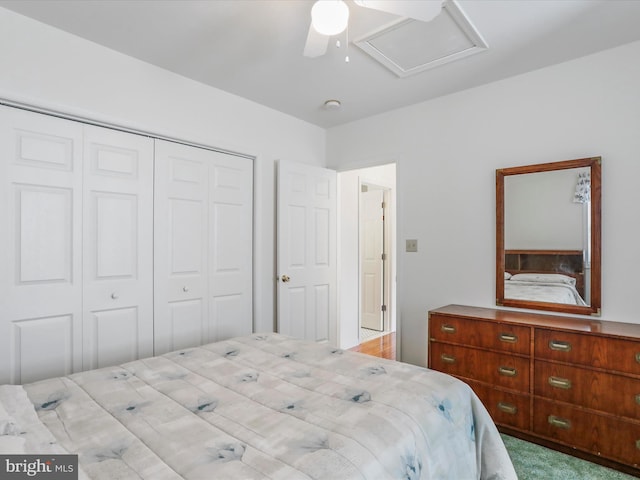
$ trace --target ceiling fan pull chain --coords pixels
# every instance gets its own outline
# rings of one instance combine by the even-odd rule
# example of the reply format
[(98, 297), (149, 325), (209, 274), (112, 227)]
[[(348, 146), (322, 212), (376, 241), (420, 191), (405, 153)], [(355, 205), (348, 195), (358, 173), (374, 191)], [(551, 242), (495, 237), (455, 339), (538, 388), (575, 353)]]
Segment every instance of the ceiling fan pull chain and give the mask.
[(349, 63), (349, 57), (348, 53), (349, 45), (349, 28), (348, 23), (345, 32), (346, 30), (346, 42), (345, 53), (346, 51), (345, 62), (348, 63)]

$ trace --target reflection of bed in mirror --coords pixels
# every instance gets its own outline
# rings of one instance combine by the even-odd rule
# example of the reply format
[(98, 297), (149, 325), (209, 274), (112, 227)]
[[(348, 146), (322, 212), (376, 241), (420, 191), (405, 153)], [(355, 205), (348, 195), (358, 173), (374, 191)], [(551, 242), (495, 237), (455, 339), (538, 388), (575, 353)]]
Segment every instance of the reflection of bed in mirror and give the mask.
[(504, 297), (509, 299), (524, 300), (585, 306), (584, 294), (585, 290), (583, 252), (579, 250), (505, 250), (505, 270)]

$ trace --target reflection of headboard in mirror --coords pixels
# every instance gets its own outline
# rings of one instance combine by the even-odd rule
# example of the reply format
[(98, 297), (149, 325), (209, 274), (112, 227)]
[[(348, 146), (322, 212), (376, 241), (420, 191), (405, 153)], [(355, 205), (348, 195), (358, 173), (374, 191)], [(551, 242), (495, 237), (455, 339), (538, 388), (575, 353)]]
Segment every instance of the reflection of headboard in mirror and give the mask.
[(585, 299), (585, 289), (583, 252), (579, 250), (505, 250), (505, 271), (513, 275), (520, 273), (559, 273), (576, 278), (576, 289), (581, 296)]

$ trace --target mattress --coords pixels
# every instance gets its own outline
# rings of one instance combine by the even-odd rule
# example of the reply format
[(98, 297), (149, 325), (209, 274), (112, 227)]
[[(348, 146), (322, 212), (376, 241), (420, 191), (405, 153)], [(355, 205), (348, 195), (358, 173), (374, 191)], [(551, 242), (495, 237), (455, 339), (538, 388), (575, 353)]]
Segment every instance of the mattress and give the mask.
[(442, 373), (407, 364), (337, 349), (325, 344), (307, 343), (277, 334), (254, 334), (119, 365), (23, 385), (0, 387), (0, 431), (22, 452), (42, 453), (46, 451), (77, 453), (83, 478), (100, 479), (310, 479), (517, 479), (511, 461), (495, 426), (481, 402), (466, 384)]

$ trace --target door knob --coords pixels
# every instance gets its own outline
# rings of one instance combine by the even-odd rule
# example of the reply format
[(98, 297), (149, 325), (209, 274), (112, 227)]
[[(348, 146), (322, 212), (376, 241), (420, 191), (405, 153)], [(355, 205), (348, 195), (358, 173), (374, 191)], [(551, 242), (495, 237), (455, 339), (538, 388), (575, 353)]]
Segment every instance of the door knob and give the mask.
[(290, 277), (286, 275), (282, 275), (281, 280), (285, 283), (290, 281)]
[(115, 292), (111, 294), (111, 298), (115, 300), (119, 298), (119, 297)]

